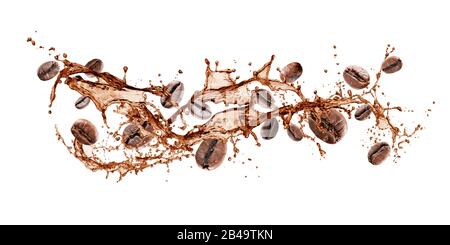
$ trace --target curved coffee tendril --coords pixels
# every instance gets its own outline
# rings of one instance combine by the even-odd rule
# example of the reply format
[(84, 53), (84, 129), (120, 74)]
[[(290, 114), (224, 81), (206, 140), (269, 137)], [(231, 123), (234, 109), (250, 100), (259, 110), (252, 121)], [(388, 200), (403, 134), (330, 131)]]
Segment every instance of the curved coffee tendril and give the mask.
[[(278, 117), (282, 120), (284, 128), (288, 129), (294, 114), (300, 118), (298, 122), (302, 129), (311, 112), (318, 118), (326, 110), (332, 108), (347, 113), (350, 120), (356, 105), (368, 105), (375, 118), (375, 128), (390, 131), (392, 147), (395, 153), (394, 159), (400, 158), (398, 150), (402, 148), (401, 144), (408, 143), (411, 137), (424, 127), (418, 124), (410, 134), (405, 127), (395, 125), (391, 120), (389, 112), (393, 110), (401, 112), (402, 108), (398, 106), (382, 105), (377, 98), (377, 92), (380, 88), (381, 64), (372, 87), (362, 90), (346, 89), (342, 81), (337, 84), (335, 93), (327, 97), (320, 97), (315, 92), (313, 98), (306, 97), (298, 83), (288, 83), (268, 77), (274, 61), (275, 55), (258, 70), (253, 72), (250, 78), (240, 81), (233, 77), (234, 69), (218, 70), (218, 61), (214, 70), (206, 58), (206, 76), (203, 88), (193, 94), (186, 104), (177, 106), (176, 112), (168, 118), (163, 117), (156, 103), (160, 97), (168, 95), (163, 86), (156, 85), (140, 88), (127, 84), (126, 77), (127, 66), (124, 70), (125, 74), (123, 80), (107, 72), (96, 72), (87, 67), (68, 60), (66, 54), (62, 60), (58, 54), (55, 59), (63, 63), (64, 67), (60, 72), (51, 90), (49, 108), (55, 103), (57, 86), (64, 83), (71, 89), (90, 99), (101, 114), (105, 125), (109, 129), (111, 138), (94, 144), (90, 153), (86, 152), (86, 147), (76, 140), (71, 144), (67, 144), (55, 126), (57, 136), (67, 148), (69, 152), (82, 162), (92, 171), (103, 170), (108, 173), (119, 172), (119, 181), (129, 172), (137, 173), (156, 164), (168, 164), (176, 160), (193, 156), (193, 147), (204, 140), (213, 139), (232, 142), (235, 155), (238, 151), (236, 144), (239, 135), (247, 138), (251, 135), (259, 146), (259, 141), (253, 129), (268, 119)], [(221, 103), (232, 107), (216, 113), (205, 123), (191, 127), (186, 133), (176, 133), (173, 126), (180, 118), (186, 129), (183, 115), (187, 113), (189, 103), (195, 100), (217, 104)], [(273, 93), (293, 93), (298, 99), (295, 104), (283, 99), (282, 106), (271, 111), (260, 112), (251, 105), (252, 90), (251, 85), (266, 86)], [(152, 130), (140, 130), (140, 137), (148, 140), (144, 146), (137, 148), (127, 147), (120, 139), (120, 130), (127, 124), (140, 125), (140, 129), (149, 126)], [(106, 113), (109, 108), (113, 108), (114, 113), (121, 115), (126, 119), (117, 128), (111, 129)], [(117, 161), (100, 157), (111, 151), (123, 152), (125, 159)], [(305, 133), (303, 137), (314, 142), (323, 157), (326, 153), (316, 138)], [(394, 50), (388, 45), (383, 59), (387, 59)], [(83, 79), (79, 74), (85, 74), (95, 78), (95, 81)], [(156, 95), (156, 99), (149, 98)], [(374, 143), (380, 140), (374, 139)], [(32, 39), (27, 40), (34, 43)]]

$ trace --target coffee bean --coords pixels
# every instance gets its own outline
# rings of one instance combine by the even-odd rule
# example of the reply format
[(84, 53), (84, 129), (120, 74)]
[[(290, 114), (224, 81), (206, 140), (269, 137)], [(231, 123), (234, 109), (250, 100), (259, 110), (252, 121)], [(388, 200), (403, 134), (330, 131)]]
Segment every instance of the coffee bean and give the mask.
[(141, 135), (140, 129), (137, 125), (133, 124), (130, 124), (124, 129), (123, 134), (123, 138), (122, 136), (123, 141), (127, 146), (136, 147), (137, 147), (145, 143)]
[(103, 69), (104, 64), (103, 63), (100, 59), (93, 59), (88, 62), (87, 62), (85, 66), (91, 70), (98, 73), (102, 71)]
[(71, 131), (77, 141), (85, 145), (91, 145), (97, 142), (98, 138), (98, 133), (96, 127), (89, 121), (85, 119), (80, 119), (76, 121), (75, 121), (71, 128)]
[(318, 138), (326, 143), (330, 144), (334, 144), (338, 142), (345, 136), (347, 129), (347, 123), (345, 118), (340, 112), (335, 109), (329, 109), (321, 112), (320, 119), (317, 112), (311, 112), (308, 120), (309, 126), (312, 131)]
[(382, 71), (389, 74), (392, 73), (394, 73), (398, 71), (402, 68), (402, 61), (399, 57), (393, 56), (391, 56), (384, 60), (384, 61), (382, 64)]
[(166, 95), (161, 96), (160, 103), (161, 101), (162, 106), (166, 108), (170, 108), (179, 103), (181, 100), (184, 93), (184, 84), (179, 81), (172, 81), (164, 88)]
[(87, 96), (81, 96), (75, 103), (75, 107), (78, 109), (82, 109), (86, 107), (90, 102), (90, 98)]
[(144, 129), (145, 130), (149, 132), (152, 132), (153, 130), (153, 128), (151, 124), (149, 123), (147, 122), (149, 121), (144, 121), (141, 125)]
[(219, 139), (209, 139), (202, 142), (197, 150), (195, 157), (197, 163), (199, 167), (204, 168), (202, 169), (212, 170), (218, 167), (223, 161), (225, 157), (227, 149), (226, 141)]
[(266, 140), (269, 140), (274, 138), (278, 132), (279, 124), (276, 118), (272, 118), (272, 119), (267, 120), (262, 124), (261, 129), (261, 137)]
[(264, 108), (271, 108), (274, 106), (273, 101), (273, 99), (269, 91), (262, 89), (258, 89), (254, 91), (253, 90), (251, 100), (259, 105)]
[(358, 107), (355, 112), (355, 119), (361, 121), (368, 119), (371, 113), (370, 106), (368, 105), (362, 105)]
[(292, 140), (297, 141), (301, 141), (303, 138), (304, 134), (301, 128), (298, 126), (292, 123), (289, 126), (287, 131), (288, 135)]
[(37, 75), (40, 80), (45, 81), (49, 80), (53, 78), (59, 73), (60, 67), (57, 61), (48, 61), (39, 66), (38, 70), (37, 71)]
[(380, 142), (378, 143), (377, 143), (371, 147), (368, 153), (368, 160), (371, 164), (376, 165), (378, 165), (382, 163), (390, 154), (390, 147), (388, 143), (384, 142)]
[(297, 62), (294, 62), (290, 63), (283, 68), (280, 73), (280, 77), (281, 81), (289, 83), (295, 82), (301, 75), (303, 70), (301, 64)]
[(370, 82), (370, 76), (368, 72), (363, 68), (359, 66), (353, 65), (349, 66), (344, 70), (343, 75), (344, 80), (346, 81), (349, 86), (355, 89), (360, 89), (364, 88), (368, 86)]
[(195, 100), (190, 103), (189, 106), (190, 111), (196, 118), (204, 120), (210, 118), (212, 114), (210, 106), (200, 100)]

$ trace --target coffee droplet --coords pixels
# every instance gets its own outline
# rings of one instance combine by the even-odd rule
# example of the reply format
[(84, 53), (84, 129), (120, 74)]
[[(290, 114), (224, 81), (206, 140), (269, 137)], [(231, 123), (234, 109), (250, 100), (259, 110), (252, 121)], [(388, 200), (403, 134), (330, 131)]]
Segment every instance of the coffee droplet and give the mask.
[(370, 76), (368, 72), (363, 68), (359, 66), (353, 65), (349, 66), (344, 70), (343, 75), (344, 80), (346, 81), (349, 86), (355, 89), (360, 89), (364, 88), (368, 86), (370, 82)]
[[(98, 59), (93, 59), (88, 62), (87, 62), (85, 66), (91, 70), (98, 73), (102, 71), (104, 65), (102, 60)], [(93, 76), (89, 74), (88, 74), (88, 76)]]
[(163, 107), (167, 108), (171, 108), (176, 104), (178, 104), (181, 100), (184, 93), (184, 86), (182, 82), (178, 81), (172, 81), (166, 86), (164, 90), (166, 94), (167, 95), (161, 96), (160, 101)]
[(78, 109), (82, 109), (86, 107), (90, 102), (90, 98), (86, 96), (81, 96), (75, 103), (75, 107)]
[[(340, 112), (335, 109), (328, 109), (328, 110), (310, 113), (308, 120), (309, 126), (311, 130), (318, 138), (326, 143), (330, 144), (334, 144), (340, 141), (345, 135), (347, 131), (347, 123), (345, 118)], [(320, 112), (320, 118), (319, 114)]]
[(209, 139), (202, 142), (197, 150), (195, 157), (198, 166), (204, 169), (211, 170), (215, 169), (220, 166), (224, 159), (227, 151), (226, 141), (219, 139)]
[(365, 120), (369, 118), (371, 113), (370, 106), (368, 105), (362, 105), (358, 107), (355, 112), (355, 119), (361, 121)]
[(257, 104), (262, 107), (265, 108), (272, 108), (274, 107), (273, 98), (270, 93), (269, 91), (262, 89), (256, 89), (256, 90), (252, 92), (252, 95), (251, 100), (253, 104)]
[(197, 118), (203, 120), (210, 118), (212, 114), (210, 106), (200, 100), (194, 100), (196, 101), (192, 101), (189, 105), (189, 109), (191, 113), (192, 114)]
[(60, 69), (58, 62), (54, 61), (49, 61), (40, 65), (37, 71), (37, 75), (40, 80), (45, 81), (49, 80), (53, 78), (59, 73)]
[(394, 73), (398, 71), (402, 68), (402, 61), (399, 57), (393, 56), (391, 56), (384, 60), (384, 61), (382, 64), (382, 71), (388, 74)]
[(96, 127), (89, 121), (85, 119), (80, 119), (76, 121), (75, 122), (71, 127), (71, 131), (76, 140), (85, 145), (91, 145), (97, 142), (98, 138), (98, 133)]
[(283, 68), (280, 73), (280, 77), (281, 81), (288, 83), (292, 83), (296, 81), (301, 75), (303, 70), (301, 64), (297, 62), (293, 62), (291, 63), (290, 63)]
[(301, 128), (298, 126), (292, 123), (289, 126), (287, 131), (288, 135), (292, 140), (297, 141), (301, 141), (303, 138), (304, 134)]
[(390, 154), (390, 147), (388, 143), (384, 142), (380, 142), (378, 143), (377, 143), (371, 147), (368, 153), (368, 160), (371, 164), (375, 165), (379, 165), (380, 164), (386, 159), (387, 159)]
[(269, 140), (274, 138), (278, 132), (279, 124), (276, 118), (272, 118), (272, 119), (267, 120), (262, 124), (261, 129), (261, 137), (266, 140)]

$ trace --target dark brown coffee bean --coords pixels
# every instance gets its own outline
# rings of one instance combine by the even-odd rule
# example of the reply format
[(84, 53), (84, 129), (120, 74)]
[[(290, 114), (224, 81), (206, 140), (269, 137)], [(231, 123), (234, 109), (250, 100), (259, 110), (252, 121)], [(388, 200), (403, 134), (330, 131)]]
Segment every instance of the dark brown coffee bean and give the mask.
[(360, 89), (364, 88), (368, 86), (370, 82), (370, 76), (368, 72), (363, 68), (359, 66), (353, 65), (349, 66), (344, 70), (343, 75), (344, 80), (346, 81), (349, 86), (355, 89)]
[(372, 146), (368, 153), (368, 161), (372, 164), (374, 165), (378, 165), (382, 163), (390, 154), (390, 147), (388, 143), (384, 142), (379, 142)]
[(267, 120), (262, 124), (261, 129), (261, 137), (266, 140), (269, 140), (274, 138), (278, 132), (279, 124), (276, 118), (272, 118), (272, 119)]
[(210, 118), (212, 114), (210, 106), (200, 100), (194, 100), (196, 101), (192, 101), (189, 105), (190, 112), (197, 118), (203, 120)]
[(48, 61), (39, 66), (38, 70), (37, 71), (37, 75), (40, 80), (45, 81), (49, 80), (53, 78), (59, 73), (60, 69), (58, 62), (54, 61)]
[(281, 81), (289, 83), (295, 82), (302, 74), (303, 69), (302, 68), (301, 64), (297, 62), (293, 62), (291, 63), (290, 63), (283, 68), (280, 73), (280, 77)]
[(75, 103), (75, 107), (78, 109), (82, 109), (86, 107), (90, 102), (90, 98), (87, 96), (81, 96)]
[(71, 131), (77, 141), (78, 141), (82, 144), (87, 145), (91, 145), (97, 142), (98, 138), (98, 133), (96, 127), (89, 121), (85, 119), (80, 119), (76, 121), (75, 122), (71, 127)]
[(127, 146), (136, 147), (140, 146), (145, 143), (141, 134), (140, 129), (137, 125), (133, 124), (129, 124), (124, 130), (123, 133), (123, 138), (122, 136), (123, 141)]
[(317, 112), (311, 112), (308, 120), (309, 126), (313, 133), (321, 140), (329, 144), (334, 144), (340, 141), (345, 135), (347, 131), (347, 123), (345, 118), (340, 112), (335, 109), (330, 109), (321, 112), (320, 119)]
[(149, 121), (144, 121), (141, 126), (145, 129), (143, 130), (149, 131), (147, 132), (152, 132), (153, 130), (153, 128), (151, 124), (149, 123), (147, 122)]
[(368, 105), (362, 105), (357, 108), (355, 112), (355, 119), (361, 121), (365, 120), (369, 118), (371, 113), (370, 106)]
[(274, 106), (273, 101), (274, 101), (269, 91), (262, 89), (258, 89), (252, 92), (252, 101), (257, 104), (264, 108), (271, 108)]
[(103, 69), (104, 64), (103, 63), (100, 59), (93, 59), (88, 62), (87, 62), (85, 66), (91, 70), (98, 73), (102, 71)]
[(292, 140), (297, 141), (301, 141), (303, 138), (304, 134), (301, 128), (298, 126), (292, 123), (289, 126), (287, 131), (288, 135)]
[(209, 139), (202, 142), (197, 150), (195, 157), (198, 166), (204, 169), (211, 170), (215, 169), (220, 166), (224, 159), (227, 151), (226, 141), (219, 139)]
[(171, 81), (165, 88), (165, 92), (167, 95), (162, 96), (160, 100), (161, 103), (163, 107), (167, 108), (171, 108), (172, 107), (180, 102), (184, 93), (184, 84), (179, 81)]
[(382, 65), (382, 71), (389, 74), (392, 73), (394, 73), (398, 71), (402, 68), (402, 61), (399, 57), (393, 56), (391, 56), (384, 60), (383, 64)]

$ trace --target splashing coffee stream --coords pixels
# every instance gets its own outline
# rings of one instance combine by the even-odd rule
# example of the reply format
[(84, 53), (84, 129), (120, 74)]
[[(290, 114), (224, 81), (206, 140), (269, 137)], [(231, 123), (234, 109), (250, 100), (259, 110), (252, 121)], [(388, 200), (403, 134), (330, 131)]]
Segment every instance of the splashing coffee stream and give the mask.
[[(168, 96), (171, 91), (167, 91), (163, 86), (151, 85), (144, 88), (139, 88), (126, 84), (126, 68), (124, 78), (120, 79), (107, 72), (96, 72), (85, 66), (70, 61), (65, 57), (62, 61), (57, 54), (54, 58), (64, 64), (51, 89), (49, 109), (53, 106), (56, 96), (57, 87), (63, 83), (73, 90), (90, 99), (101, 114), (105, 125), (109, 128), (107, 121), (106, 110), (113, 105), (118, 106), (115, 112), (126, 117), (127, 121), (120, 128), (127, 123), (148, 126), (152, 131), (142, 130), (135, 134), (147, 139), (156, 139), (156, 144), (151, 146), (151, 153), (130, 157), (122, 161), (111, 161), (105, 162), (97, 157), (88, 155), (80, 142), (74, 139), (73, 148), (67, 145), (56, 127), (57, 136), (74, 156), (85, 164), (87, 168), (93, 171), (104, 170), (109, 174), (118, 171), (120, 175), (119, 180), (132, 170), (136, 173), (155, 164), (168, 164), (174, 160), (192, 156), (193, 146), (204, 140), (216, 140), (231, 141), (235, 157), (238, 150), (236, 146), (237, 138), (242, 135), (247, 138), (251, 135), (255, 140), (257, 145), (261, 145), (253, 129), (268, 119), (280, 117), (286, 130), (289, 126), (294, 115), (300, 115), (299, 123), (306, 122), (309, 115), (314, 114), (316, 119), (321, 117), (321, 113), (333, 108), (345, 111), (351, 117), (352, 110), (345, 107), (352, 105), (367, 105), (376, 121), (376, 126), (380, 128), (387, 127), (392, 137), (392, 147), (397, 142), (403, 143), (421, 129), (420, 125), (409, 135), (405, 128), (401, 130), (391, 122), (388, 112), (392, 110), (402, 111), (400, 106), (386, 107), (382, 106), (377, 97), (377, 90), (381, 76), (381, 68), (376, 74), (376, 79), (373, 85), (359, 94), (349, 89), (346, 94), (340, 84), (336, 93), (328, 97), (319, 97), (316, 92), (314, 97), (311, 101), (303, 94), (301, 86), (269, 78), (269, 73), (275, 56), (271, 56), (270, 60), (266, 63), (249, 78), (239, 82), (232, 76), (234, 69), (219, 70), (217, 61), (215, 70), (211, 70), (210, 63), (206, 58), (206, 76), (203, 89), (193, 94), (186, 104), (178, 106), (176, 111), (168, 119), (164, 118), (157, 106), (146, 99), (148, 94), (159, 97)], [(173, 131), (173, 125), (180, 116), (185, 126), (183, 115), (187, 110), (189, 104), (195, 100), (217, 104), (234, 105), (235, 107), (214, 114), (207, 122), (195, 126), (184, 134), (178, 134)], [(250, 105), (252, 92), (249, 86), (256, 83), (267, 87), (273, 92), (292, 92), (300, 100), (292, 105), (283, 100), (283, 106), (267, 112), (259, 112)], [(322, 157), (325, 152), (315, 138), (304, 133), (302, 136), (315, 142)], [(98, 78), (95, 82), (85, 80), (76, 74), (85, 74)], [(393, 47), (389, 52), (389, 46), (386, 50), (385, 59), (393, 52)], [(106, 149), (106, 147), (97, 145), (93, 148)], [(111, 134), (119, 136), (118, 129)]]

